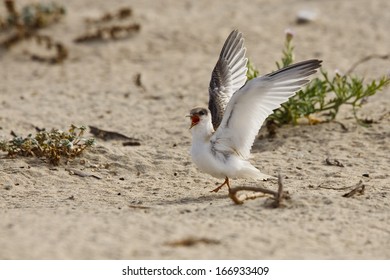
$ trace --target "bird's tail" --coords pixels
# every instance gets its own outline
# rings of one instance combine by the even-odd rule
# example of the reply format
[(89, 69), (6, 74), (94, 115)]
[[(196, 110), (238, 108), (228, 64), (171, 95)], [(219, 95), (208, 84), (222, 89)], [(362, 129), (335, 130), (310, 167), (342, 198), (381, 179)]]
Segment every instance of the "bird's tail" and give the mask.
[(273, 179), (277, 179), (276, 177), (262, 173), (258, 169), (248, 162), (246, 162), (240, 173), (240, 175), (244, 178), (249, 178), (266, 181), (266, 180)]

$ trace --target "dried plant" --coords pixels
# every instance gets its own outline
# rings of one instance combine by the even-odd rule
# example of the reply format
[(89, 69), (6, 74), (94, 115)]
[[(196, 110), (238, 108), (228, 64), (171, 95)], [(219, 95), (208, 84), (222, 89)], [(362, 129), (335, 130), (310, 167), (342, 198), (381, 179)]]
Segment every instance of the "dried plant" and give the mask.
[(106, 27), (100, 27), (95, 30), (87, 32), (84, 34), (74, 39), (74, 42), (79, 43), (95, 41), (114, 40), (122, 39), (127, 37), (140, 30), (140, 25), (135, 23), (135, 24), (122, 25), (122, 26), (117, 25)]
[(1, 25), (3, 29), (11, 28), (20, 25), (30, 29), (37, 29), (45, 27), (50, 25), (58, 21), (62, 18), (65, 13), (64, 7), (59, 5), (55, 3), (34, 3), (28, 4), (24, 6), (18, 11), (15, 6), (15, 1), (11, 0), (5, 0), (4, 3), (8, 14), (5, 19), (0, 22), (4, 23)]
[(85, 20), (86, 24), (100, 24), (112, 21), (116, 19), (121, 20), (131, 17), (133, 13), (132, 9), (127, 7), (123, 7), (112, 13), (108, 12), (98, 18), (86, 18)]
[(54, 55), (50, 55), (44, 56), (27, 52), (33, 60), (51, 63), (59, 63), (66, 59), (68, 55), (67, 49), (61, 42), (57, 42), (52, 38), (48, 36), (39, 35), (37, 30), (48, 26), (60, 20), (65, 13), (64, 7), (54, 3), (43, 4), (41, 3), (28, 4), (21, 8), (20, 11), (16, 9), (14, 0), (6, 0), (4, 3), (8, 14), (5, 20), (0, 18), (0, 31), (7, 33), (4, 40), (0, 40), (0, 46), (8, 49), (25, 40), (34, 39), (38, 44), (48, 50), (54, 49)]
[(45, 47), (47, 51), (54, 50), (54, 54), (40, 55), (36, 54), (26, 51), (26, 53), (30, 55), (31, 59), (37, 61), (42, 62), (46, 62), (52, 64), (60, 63), (64, 61), (68, 56), (68, 49), (60, 42), (55, 41), (49, 36), (47, 36), (36, 34), (33, 37), (39, 46)]
[(78, 127), (71, 125), (70, 129), (66, 132), (57, 129), (53, 129), (50, 131), (46, 131), (45, 129), (38, 131), (36, 135), (32, 136), (31, 134), (24, 138), (19, 136), (14, 135), (14, 139), (7, 141), (0, 141), (0, 150), (7, 153), (9, 157), (24, 156), (26, 157), (33, 156), (41, 158), (42, 157), (48, 159), (52, 164), (57, 165), (60, 163), (61, 158), (73, 158), (81, 155), (84, 150), (91, 147), (95, 141), (93, 138), (84, 138), (83, 135), (86, 129), (84, 126)]
[[(27, 4), (18, 10), (15, 5), (15, 1), (11, 0), (4, 0), (7, 13), (5, 17), (0, 16), (0, 32), (6, 34), (0, 37), (0, 47), (8, 49), (24, 41), (31, 39), (35, 41), (39, 46), (44, 48), (47, 54), (43, 55), (25, 51), (33, 60), (52, 64), (61, 63), (68, 57), (68, 50), (62, 42), (55, 41), (52, 37), (41, 35), (37, 32), (41, 29), (59, 21), (65, 14), (65, 8), (59, 4), (51, 3), (46, 4), (42, 3)], [(74, 42), (79, 43), (98, 41), (115, 40), (127, 38), (140, 31), (141, 25), (137, 23), (129, 22), (125, 21), (132, 17), (133, 12), (131, 8), (123, 7), (111, 13), (106, 13), (97, 18), (88, 18), (85, 20), (86, 30), (83, 34), (74, 39)]]
[(126, 38), (131, 36), (135, 33), (139, 32), (141, 27), (139, 23), (123, 23), (124, 20), (126, 20), (132, 16), (133, 12), (131, 8), (125, 8), (121, 8), (114, 12), (104, 14), (100, 17), (96, 18), (89, 18), (85, 19), (86, 27), (86, 31), (81, 35), (74, 39), (74, 42), (79, 43), (91, 42), (95, 41), (116, 40)]
[[(368, 97), (373, 95), (382, 90), (390, 84), (390, 76), (384, 76), (370, 82), (365, 82), (365, 78), (351, 75), (351, 71), (346, 72), (349, 74), (343, 75), (336, 72), (334, 76), (330, 78), (327, 71), (321, 68), (320, 77), (315, 78), (303, 89), (285, 103), (271, 115), (267, 118), (267, 126), (269, 130), (272, 130), (275, 124), (279, 126), (287, 123), (297, 124), (299, 119), (304, 117), (308, 119), (310, 124), (321, 122), (312, 116), (319, 113), (326, 117), (324, 121), (329, 121), (334, 120), (342, 105), (351, 105), (355, 119), (361, 124), (366, 124), (367, 122), (358, 118), (357, 114), (357, 110), (364, 104)], [(287, 32), (283, 53), (281, 61), (276, 63), (278, 69), (285, 67), (293, 63), (294, 59), (292, 42), (293, 36), (292, 32)], [(259, 73), (252, 63), (248, 63), (248, 80), (257, 77)], [(388, 56), (381, 56), (380, 58), (388, 59)]]

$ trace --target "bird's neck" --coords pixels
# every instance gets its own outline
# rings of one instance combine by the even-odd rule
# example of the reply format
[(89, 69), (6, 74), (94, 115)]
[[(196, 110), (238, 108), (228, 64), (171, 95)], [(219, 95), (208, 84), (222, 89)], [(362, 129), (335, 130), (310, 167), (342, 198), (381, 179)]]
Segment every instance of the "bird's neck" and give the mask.
[(214, 132), (214, 129), (212, 125), (211, 121), (207, 122), (200, 123), (195, 126), (191, 128), (192, 137), (192, 141), (195, 142), (200, 142), (209, 141)]

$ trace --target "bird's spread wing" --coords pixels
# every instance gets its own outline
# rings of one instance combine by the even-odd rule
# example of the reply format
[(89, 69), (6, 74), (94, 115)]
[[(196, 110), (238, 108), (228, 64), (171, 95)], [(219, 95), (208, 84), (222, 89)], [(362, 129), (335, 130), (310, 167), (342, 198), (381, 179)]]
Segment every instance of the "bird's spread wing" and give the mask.
[(310, 60), (297, 63), (267, 75), (251, 80), (237, 92), (233, 95), (226, 108), (221, 124), (210, 140), (221, 150), (229, 149), (239, 154), (244, 158), (248, 158), (255, 138), (263, 122), (269, 115), (297, 91), (304, 85), (309, 82), (308, 76), (313, 75), (320, 66), (321, 61), (317, 60)]
[(227, 105), (233, 94), (244, 85), (247, 79), (246, 75), (247, 69), (246, 65), (247, 61), (245, 54), (246, 50), (244, 46), (244, 40), (242, 34), (238, 30), (233, 30), (225, 42), (220, 54), (220, 56), (213, 71), (209, 87), (209, 108), (211, 112), (213, 124), (215, 131), (221, 122)]

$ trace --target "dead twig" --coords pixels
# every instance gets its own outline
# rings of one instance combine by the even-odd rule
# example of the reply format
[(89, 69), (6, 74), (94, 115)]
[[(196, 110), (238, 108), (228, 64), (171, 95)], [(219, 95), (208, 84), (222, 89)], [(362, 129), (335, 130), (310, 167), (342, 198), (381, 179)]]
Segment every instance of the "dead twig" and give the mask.
[(344, 194), (343, 196), (342, 194), (342, 197), (346, 197), (348, 198), (353, 196), (357, 194), (359, 195), (363, 195), (365, 190), (365, 186), (361, 180), (360, 180), (358, 184), (356, 185), (354, 189), (353, 189), (349, 192)]
[(121, 26), (117, 25), (118, 26), (100, 27), (95, 30), (91, 32), (87, 32), (84, 34), (74, 39), (74, 42), (79, 43), (89, 42), (93, 41), (97, 41), (114, 40), (123, 39), (128, 37), (135, 33), (139, 32), (141, 27), (138, 23)]
[(364, 185), (362, 180), (361, 179), (358, 183), (352, 186), (342, 187), (341, 188), (327, 187), (321, 186), (321, 184), (316, 187), (329, 190), (334, 190), (338, 191), (347, 190), (353, 188), (352, 190), (347, 193), (344, 194), (343, 197), (351, 197), (357, 194), (361, 195), (364, 194), (365, 189), (365, 185)]
[(327, 165), (333, 166), (344, 167), (344, 166), (339, 160), (335, 159), (326, 158), (326, 160), (325, 161)]
[(86, 31), (81, 35), (75, 38), (73, 42), (79, 43), (83, 43), (94, 42), (98, 41), (102, 42), (110, 40), (114, 40), (123, 39), (131, 37), (134, 33), (138, 33), (141, 29), (141, 25), (137, 23), (129, 23), (125, 21), (131, 17), (133, 13), (132, 8), (124, 7), (119, 9), (114, 12), (108, 12), (97, 18), (92, 19), (88, 17), (85, 21), (86, 25)]
[(127, 141), (122, 143), (123, 146), (139, 146), (142, 144), (138, 141), (136, 139), (135, 141), (133, 140), (131, 141)]
[(151, 208), (147, 206), (135, 205), (128, 205), (129, 208), (138, 209), (149, 209)]
[(336, 191), (341, 190), (345, 190), (350, 189), (349, 185), (348, 187), (335, 188), (336, 187), (328, 187), (322, 186), (322, 183), (317, 186), (319, 188), (331, 190), (338, 190)]
[(276, 194), (276, 192), (260, 187), (240, 186), (242, 187), (238, 187), (230, 188), (229, 191), (229, 196), (233, 201), (236, 204), (243, 204), (243, 202), (244, 200), (253, 199), (256, 197), (254, 196), (247, 196), (242, 200), (241, 200), (237, 197), (237, 193), (241, 191), (261, 192), (261, 193), (265, 194), (269, 194), (275, 196)]
[(253, 199), (259, 197), (258, 195), (251, 195), (247, 196), (243, 199), (239, 199), (236, 194), (241, 191), (248, 191), (257, 193), (259, 192), (265, 194), (271, 195), (275, 202), (273, 206), (276, 208), (280, 207), (282, 204), (283, 199), (290, 199), (290, 196), (288, 192), (283, 192), (283, 186), (282, 177), (279, 173), (278, 178), (278, 191), (276, 192), (265, 188), (259, 187), (255, 187), (245, 186), (230, 188), (229, 191), (229, 196), (233, 201), (236, 204), (243, 204), (244, 200)]
[(56, 4), (31, 4), (25, 5), (21, 10), (16, 10), (14, 1), (10, 0), (5, 0), (5, 4), (8, 16), (6, 25), (0, 23), (1, 29), (9, 29), (10, 33), (5, 39), (0, 41), (0, 48), (9, 49), (15, 45), (30, 39), (35, 39), (38, 45), (44, 45), (48, 51), (54, 47), (55, 53), (54, 55), (43, 56), (26, 51), (30, 56), (32, 60), (54, 64), (63, 62), (68, 56), (68, 49), (60, 42), (55, 42), (51, 37), (38, 34), (38, 30), (49, 25), (59, 21), (65, 13), (65, 9), (61, 6)]
[(274, 206), (275, 208), (279, 208), (280, 207), (285, 194), (283, 192), (283, 184), (282, 177), (279, 172), (278, 177), (278, 191), (275, 198)]
[(108, 12), (100, 17), (98, 18), (86, 18), (85, 21), (88, 24), (100, 24), (111, 21), (115, 19), (122, 20), (131, 16), (133, 13), (132, 9), (127, 7), (123, 7), (113, 13)]
[(31, 59), (35, 61), (42, 62), (44, 62), (52, 64), (62, 63), (68, 56), (68, 51), (66, 47), (60, 42), (56, 42), (50, 37), (36, 34), (32, 36), (34, 37), (39, 45), (43, 44), (46, 49), (49, 50), (53, 48), (54, 48), (55, 52), (55, 54), (48, 56), (44, 56), (36, 54), (30, 53)]

